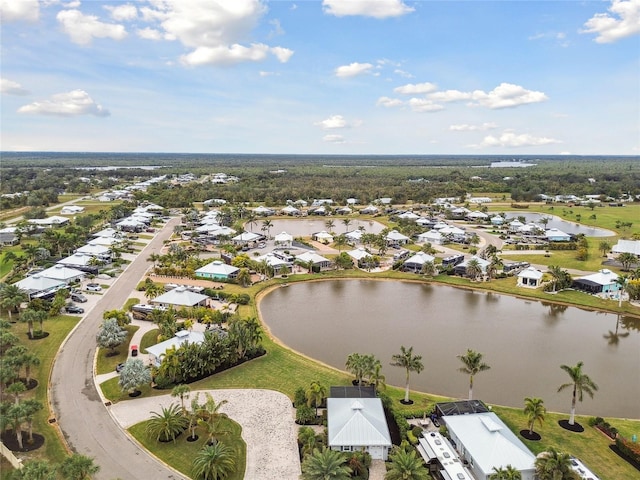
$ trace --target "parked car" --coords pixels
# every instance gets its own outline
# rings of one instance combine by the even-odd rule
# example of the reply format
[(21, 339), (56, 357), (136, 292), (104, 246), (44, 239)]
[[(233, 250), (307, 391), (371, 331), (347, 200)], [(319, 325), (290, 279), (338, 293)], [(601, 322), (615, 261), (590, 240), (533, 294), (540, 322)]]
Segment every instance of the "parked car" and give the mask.
[(258, 244), (258, 248), (264, 248), (266, 247), (266, 243), (264, 242), (262, 242)]
[(87, 302), (87, 298), (83, 295), (80, 293), (74, 293), (76, 292), (72, 293), (70, 297), (72, 301), (80, 303), (84, 303)]
[(84, 309), (75, 305), (70, 304), (72, 305), (67, 305), (65, 308), (66, 313), (82, 314), (84, 313)]
[(116, 369), (115, 369), (117, 373), (120, 373), (124, 367), (124, 363), (119, 363), (116, 367)]
[(90, 283), (86, 285), (85, 289), (88, 291), (98, 292), (102, 290), (102, 287), (98, 284), (94, 283)]

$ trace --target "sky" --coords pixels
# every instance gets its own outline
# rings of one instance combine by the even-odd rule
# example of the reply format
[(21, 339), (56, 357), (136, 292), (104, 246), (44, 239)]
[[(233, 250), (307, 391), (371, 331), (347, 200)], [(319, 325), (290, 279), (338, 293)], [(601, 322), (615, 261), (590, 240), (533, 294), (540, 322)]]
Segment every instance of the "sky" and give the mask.
[(640, 0), (558, 1), (408, 0), (132, 0), (128, 1), (0, 0), (1, 151), (163, 152), (207, 153), (460, 155), (640, 155)]

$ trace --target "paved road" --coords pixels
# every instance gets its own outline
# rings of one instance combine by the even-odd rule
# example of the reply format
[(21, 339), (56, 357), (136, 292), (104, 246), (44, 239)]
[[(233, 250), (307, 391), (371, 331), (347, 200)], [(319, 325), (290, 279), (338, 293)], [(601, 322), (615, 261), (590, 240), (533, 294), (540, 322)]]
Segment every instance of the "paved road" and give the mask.
[(93, 381), (93, 359), (96, 346), (95, 337), (98, 327), (102, 320), (102, 311), (121, 308), (149, 266), (146, 258), (152, 253), (159, 253), (165, 240), (170, 236), (179, 219), (169, 221), (120, 276), (71, 334), (58, 354), (53, 367), (50, 389), (50, 399), (57, 421), (70, 448), (79, 453), (93, 457), (101, 469), (95, 478), (99, 480), (147, 478), (152, 479), (183, 479), (184, 477), (167, 468), (134, 443), (120, 428), (112, 418), (102, 402)]

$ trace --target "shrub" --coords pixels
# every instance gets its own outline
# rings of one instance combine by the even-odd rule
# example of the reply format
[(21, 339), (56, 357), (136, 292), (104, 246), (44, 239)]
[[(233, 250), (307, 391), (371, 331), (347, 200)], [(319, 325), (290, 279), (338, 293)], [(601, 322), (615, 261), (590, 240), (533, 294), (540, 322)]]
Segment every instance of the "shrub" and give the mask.
[(303, 404), (296, 408), (296, 423), (303, 425), (312, 424), (316, 419), (315, 410), (311, 407), (305, 404)]
[(422, 433), (423, 429), (419, 426), (415, 426), (411, 429), (411, 433), (417, 438), (419, 438)]
[(293, 403), (296, 408), (302, 405), (306, 405), (307, 403), (307, 399), (305, 389), (302, 387), (298, 387), (294, 394), (294, 399)]
[(621, 453), (631, 461), (637, 463), (635, 464), (640, 464), (640, 444), (632, 442), (623, 437), (618, 437), (616, 440), (616, 445)]

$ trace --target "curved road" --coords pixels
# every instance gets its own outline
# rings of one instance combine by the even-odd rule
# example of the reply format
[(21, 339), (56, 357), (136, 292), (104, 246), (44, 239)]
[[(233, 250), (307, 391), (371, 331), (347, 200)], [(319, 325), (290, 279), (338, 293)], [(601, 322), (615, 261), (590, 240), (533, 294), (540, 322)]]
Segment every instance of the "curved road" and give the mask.
[(162, 228), (137, 256), (72, 332), (58, 353), (52, 371), (49, 397), (55, 416), (67, 443), (73, 451), (92, 457), (101, 468), (95, 478), (99, 480), (144, 478), (163, 479), (183, 479), (184, 477), (167, 468), (135, 443), (120, 428), (112, 418), (102, 401), (93, 380), (93, 362), (96, 346), (95, 336), (102, 319), (102, 311), (121, 308), (148, 268), (147, 257), (152, 253), (159, 253), (165, 240), (169, 238), (180, 219), (174, 217)]

